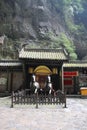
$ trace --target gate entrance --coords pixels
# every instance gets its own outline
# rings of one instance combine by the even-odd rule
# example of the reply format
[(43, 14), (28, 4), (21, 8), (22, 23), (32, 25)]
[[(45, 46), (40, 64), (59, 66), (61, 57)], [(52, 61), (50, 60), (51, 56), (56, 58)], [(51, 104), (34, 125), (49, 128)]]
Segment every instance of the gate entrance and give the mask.
[(36, 81), (39, 83), (40, 87), (40, 88), (44, 88), (46, 85), (48, 75), (52, 75), (52, 73), (50, 69), (46, 66), (38, 66), (34, 71), (35, 76), (36, 74)]
[(46, 86), (47, 76), (45, 75), (36, 75), (36, 79), (38, 83), (39, 81), (40, 88), (42, 89)]

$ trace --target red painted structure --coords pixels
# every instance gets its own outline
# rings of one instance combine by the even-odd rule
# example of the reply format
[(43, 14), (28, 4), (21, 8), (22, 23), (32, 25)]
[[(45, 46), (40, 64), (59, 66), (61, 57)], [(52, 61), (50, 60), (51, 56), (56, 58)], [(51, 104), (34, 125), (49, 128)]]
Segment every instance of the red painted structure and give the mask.
[(74, 77), (78, 76), (78, 71), (66, 71), (63, 73), (64, 77), (64, 85), (66, 93), (68, 93), (68, 90), (70, 94), (74, 92)]

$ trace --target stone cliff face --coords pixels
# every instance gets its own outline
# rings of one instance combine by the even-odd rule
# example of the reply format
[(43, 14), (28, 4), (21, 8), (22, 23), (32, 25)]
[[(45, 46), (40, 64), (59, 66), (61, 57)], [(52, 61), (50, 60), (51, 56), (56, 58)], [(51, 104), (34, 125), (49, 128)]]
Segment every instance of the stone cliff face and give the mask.
[[(75, 42), (76, 49), (76, 51), (79, 57), (81, 50), (79, 53), (77, 41), (80, 45), (80, 50), (81, 48), (81, 41), (78, 35), (74, 33), (76, 31), (71, 32), (67, 26), (65, 18), (67, 13), (67, 18), (68, 18), (73, 21), (74, 19), (76, 23), (77, 22), (82, 22), (78, 20), (80, 19), (81, 21), (82, 16), (79, 16), (79, 14), (75, 14), (73, 17), (74, 11), (74, 7), (76, 10), (76, 7), (70, 5), (69, 8), (65, 9), (65, 12), (63, 12), (63, 8), (60, 5), (61, 1), (59, 0), (55, 0), (55, 3), (54, 0), (14, 0), (4, 0), (2, 1), (0, 0), (0, 35), (1, 35), (5, 34), (7, 37), (12, 39), (13, 40), (25, 41), (27, 38), (27, 42), (29, 40), (40, 41), (45, 40), (45, 41), (50, 39), (49, 34), (53, 35), (57, 37), (60, 36), (61, 33), (63, 33), (70, 39)], [(86, 51), (85, 51), (80, 58), (80, 59), (84, 57), (86, 55)], [(86, 22), (83, 21), (85, 26), (86, 28)], [(86, 47), (86, 45), (84, 42), (84, 47)], [(68, 21), (67, 23), (70, 24)], [(85, 40), (86, 42), (86, 37)], [(71, 17), (70, 15), (71, 13)], [(64, 15), (65, 13), (65, 16)], [(77, 40), (78, 39), (80, 40)]]
[(48, 0), (21, 0), (10, 1), (6, 2), (6, 0), (3, 0), (7, 3), (3, 3), (7, 11), (8, 9), (8, 12), (2, 12), (2, 16), (0, 20), (2, 27), (0, 33), (2, 33), (2, 32), (6, 34), (10, 37), (19, 38), (24, 38), (37, 39), (45, 37), (46, 33), (51, 32), (55, 33), (55, 35), (57, 35), (61, 32), (65, 32), (65, 30), (63, 26), (63, 22), (60, 16), (60, 13), (58, 14), (55, 9), (49, 1), (48, 3)]

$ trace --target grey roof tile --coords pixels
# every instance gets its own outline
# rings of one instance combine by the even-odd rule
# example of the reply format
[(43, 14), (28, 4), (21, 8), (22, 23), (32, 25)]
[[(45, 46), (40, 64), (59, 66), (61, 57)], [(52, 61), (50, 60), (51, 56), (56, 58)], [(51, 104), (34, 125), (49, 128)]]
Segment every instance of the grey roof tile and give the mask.
[(62, 49), (48, 49), (50, 50), (46, 49), (22, 49), (19, 53), (19, 58), (21, 58), (26, 59), (24, 58), (29, 59), (39, 59), (52, 60), (67, 60), (67, 57), (65, 53)]

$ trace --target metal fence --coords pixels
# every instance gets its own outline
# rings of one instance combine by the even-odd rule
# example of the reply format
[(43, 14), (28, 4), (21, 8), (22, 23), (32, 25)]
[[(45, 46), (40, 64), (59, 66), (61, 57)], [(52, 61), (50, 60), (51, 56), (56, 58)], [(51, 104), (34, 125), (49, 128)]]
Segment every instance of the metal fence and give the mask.
[(15, 107), (14, 106), (14, 104), (30, 104), (28, 105), (35, 104), (37, 109), (38, 107), (38, 105), (43, 104), (41, 105), (49, 104), (47, 105), (51, 104), (55, 104), (53, 105), (57, 104), (55, 105), (59, 104), (63, 106), (65, 109), (66, 107), (66, 96), (63, 92), (59, 90), (54, 93), (56, 94), (47, 94), (49, 95), (45, 94), (39, 94), (38, 91), (35, 95), (35, 93), (31, 93), (31, 91), (29, 90), (21, 90), (23, 91), (13, 92), (12, 91), (11, 100), (11, 108)]

